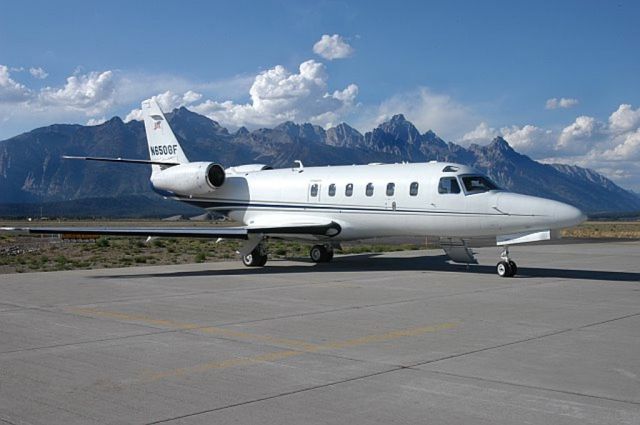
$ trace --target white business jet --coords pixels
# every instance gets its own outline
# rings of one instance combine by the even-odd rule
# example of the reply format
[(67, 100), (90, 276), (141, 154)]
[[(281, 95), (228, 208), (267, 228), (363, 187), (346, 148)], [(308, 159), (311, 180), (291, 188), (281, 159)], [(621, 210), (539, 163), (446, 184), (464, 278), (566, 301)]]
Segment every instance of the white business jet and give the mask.
[(213, 162), (189, 162), (157, 103), (151, 99), (141, 103), (151, 160), (85, 157), (69, 157), (65, 158), (129, 163), (150, 164), (152, 169), (150, 180), (154, 190), (164, 196), (214, 211), (242, 224), (242, 227), (174, 228), (150, 227), (118, 228), (80, 227), (33, 227), (20, 230), (41, 234), (93, 234), (159, 237), (183, 237), (241, 239), (245, 241), (239, 251), (246, 266), (263, 267), (268, 259), (265, 245), (267, 238), (290, 239), (316, 242), (310, 250), (311, 259), (318, 263), (331, 261), (334, 248), (342, 241), (391, 236), (414, 236), (437, 237), (446, 253), (454, 262), (477, 263), (469, 244), (470, 239), (491, 236), (503, 249), (496, 273), (503, 277), (512, 277), (517, 271), (516, 263), (509, 256), (508, 245), (552, 239), (559, 229), (574, 226), (587, 219), (581, 211), (569, 205), (552, 200), (508, 192), (500, 188), (486, 176), (467, 166), (443, 162), (306, 167), (298, 160), (293, 168), (275, 169), (263, 164), (251, 164), (226, 168)]

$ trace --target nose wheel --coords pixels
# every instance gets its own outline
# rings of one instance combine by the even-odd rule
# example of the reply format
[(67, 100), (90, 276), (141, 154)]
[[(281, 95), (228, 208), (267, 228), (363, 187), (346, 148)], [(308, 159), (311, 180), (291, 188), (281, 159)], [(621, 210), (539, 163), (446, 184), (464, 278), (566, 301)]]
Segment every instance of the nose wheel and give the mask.
[(328, 262), (332, 260), (334, 253), (332, 246), (318, 245), (314, 245), (310, 250), (310, 256), (311, 260), (317, 263)]
[(505, 247), (501, 255), (501, 261), (496, 265), (497, 274), (501, 277), (513, 277), (517, 272), (517, 266), (515, 262), (510, 259), (508, 246)]

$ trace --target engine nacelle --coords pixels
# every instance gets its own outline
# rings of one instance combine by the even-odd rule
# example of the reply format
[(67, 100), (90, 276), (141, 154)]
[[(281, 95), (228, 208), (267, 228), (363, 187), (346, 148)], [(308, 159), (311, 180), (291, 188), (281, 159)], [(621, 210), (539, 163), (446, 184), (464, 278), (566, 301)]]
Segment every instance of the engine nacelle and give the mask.
[(192, 162), (174, 166), (156, 173), (151, 176), (151, 182), (154, 188), (161, 191), (166, 191), (183, 195), (204, 195), (213, 192), (223, 184), (225, 180), (225, 170), (221, 165), (207, 162)]

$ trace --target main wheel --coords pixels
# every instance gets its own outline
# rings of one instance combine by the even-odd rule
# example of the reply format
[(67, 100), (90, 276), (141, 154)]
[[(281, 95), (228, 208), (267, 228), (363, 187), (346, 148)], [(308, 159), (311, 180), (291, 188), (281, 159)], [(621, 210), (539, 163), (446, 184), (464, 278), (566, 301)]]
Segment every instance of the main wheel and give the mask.
[(243, 264), (248, 267), (261, 267), (265, 265), (267, 261), (267, 255), (262, 246), (258, 245), (257, 247), (252, 250), (252, 252), (242, 257)]
[(511, 275), (509, 276), (515, 276), (517, 273), (518, 268), (517, 267), (516, 263), (510, 259), (509, 264), (511, 268)]
[(511, 264), (510, 266), (509, 262), (504, 261), (500, 261), (497, 265), (496, 267), (497, 273), (500, 277), (509, 277), (513, 276), (512, 271)]
[(329, 250), (323, 245), (314, 245), (310, 250), (310, 257), (315, 263), (327, 262), (331, 260), (333, 256), (333, 250)]

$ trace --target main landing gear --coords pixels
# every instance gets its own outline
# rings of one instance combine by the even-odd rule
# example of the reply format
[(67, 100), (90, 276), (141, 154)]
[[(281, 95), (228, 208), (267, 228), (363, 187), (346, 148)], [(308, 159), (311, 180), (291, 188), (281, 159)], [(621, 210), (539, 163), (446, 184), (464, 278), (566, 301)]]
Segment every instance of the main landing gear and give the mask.
[(242, 261), (245, 266), (252, 267), (261, 267), (265, 265), (267, 261), (267, 254), (266, 249), (263, 243), (259, 243), (250, 253), (243, 256)]
[(312, 260), (317, 263), (327, 262), (331, 261), (334, 255), (334, 251), (332, 246), (328, 245), (314, 245), (310, 250), (310, 256)]
[[(265, 243), (261, 242), (249, 253), (243, 256), (242, 257), (242, 261), (245, 266), (252, 267), (261, 267), (265, 265), (268, 257)], [(314, 245), (310, 250), (310, 256), (312, 260), (317, 263), (322, 263), (331, 261), (334, 255), (334, 251), (332, 245)]]
[(513, 277), (517, 272), (517, 266), (515, 262), (510, 259), (508, 246), (505, 246), (501, 255), (501, 261), (497, 264), (496, 268), (497, 270), (497, 274), (501, 277)]

